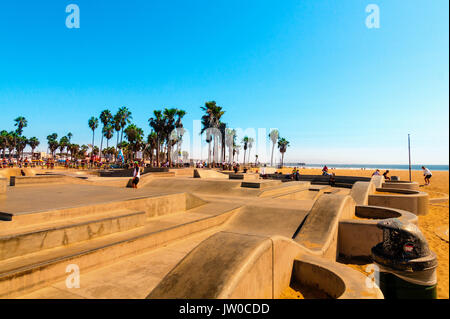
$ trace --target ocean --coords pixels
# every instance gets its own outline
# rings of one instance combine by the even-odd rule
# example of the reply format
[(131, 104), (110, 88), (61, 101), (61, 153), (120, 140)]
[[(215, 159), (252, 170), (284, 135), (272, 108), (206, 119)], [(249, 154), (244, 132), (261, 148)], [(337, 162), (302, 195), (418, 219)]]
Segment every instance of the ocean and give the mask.
[[(334, 168), (357, 169), (377, 169), (404, 170), (408, 170), (410, 166), (401, 164), (328, 164), (310, 164), (300, 165), (300, 163), (286, 163), (285, 166), (294, 167), (318, 168), (322, 169), (324, 165), (331, 169)], [(432, 171), (449, 171), (449, 165), (426, 165), (426, 167)], [(422, 165), (411, 165), (411, 170), (421, 170)]]

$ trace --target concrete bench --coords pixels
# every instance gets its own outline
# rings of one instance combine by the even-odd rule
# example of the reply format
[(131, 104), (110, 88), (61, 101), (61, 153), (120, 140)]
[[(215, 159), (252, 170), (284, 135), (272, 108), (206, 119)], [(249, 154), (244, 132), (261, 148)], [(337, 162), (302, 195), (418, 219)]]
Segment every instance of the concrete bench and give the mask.
[(154, 173), (169, 172), (169, 168), (165, 167), (148, 167), (144, 168), (143, 174), (150, 173)]
[(36, 176), (11, 176), (10, 179), (10, 186), (25, 185), (55, 183), (64, 181), (65, 177), (64, 175), (38, 175)]
[(99, 176), (102, 177), (133, 177), (133, 174), (134, 168), (130, 168), (132, 169), (119, 169), (103, 170), (99, 171)]

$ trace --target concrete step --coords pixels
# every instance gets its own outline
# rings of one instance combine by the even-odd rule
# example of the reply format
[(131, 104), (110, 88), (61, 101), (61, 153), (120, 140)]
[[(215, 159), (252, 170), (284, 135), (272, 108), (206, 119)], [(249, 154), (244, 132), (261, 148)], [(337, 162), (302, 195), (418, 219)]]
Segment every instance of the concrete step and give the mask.
[(238, 210), (225, 207), (224, 211), (215, 215), (210, 215), (203, 212), (182, 212), (155, 218), (144, 226), (131, 230), (120, 232), (65, 246), (45, 250), (0, 261), (0, 297), (7, 298), (26, 293), (49, 285), (68, 276), (66, 272), (67, 266), (76, 264), (82, 273), (110, 264), (149, 250), (161, 247), (175, 240), (221, 225)]
[(309, 186), (310, 188), (310, 183), (308, 182), (289, 182), (284, 184), (287, 184), (285, 185), (272, 187), (265, 190), (258, 196), (261, 197), (276, 197), (284, 195), (282, 194), (287, 194), (292, 192), (297, 191), (308, 189)]
[(28, 254), (43, 250), (61, 246), (65, 246), (118, 232), (129, 230), (138, 227), (143, 226), (145, 222), (145, 212), (135, 212), (127, 210), (120, 210), (122, 211), (111, 212), (107, 214), (99, 214), (63, 220), (14, 229), (0, 231), (0, 260), (11, 258)]

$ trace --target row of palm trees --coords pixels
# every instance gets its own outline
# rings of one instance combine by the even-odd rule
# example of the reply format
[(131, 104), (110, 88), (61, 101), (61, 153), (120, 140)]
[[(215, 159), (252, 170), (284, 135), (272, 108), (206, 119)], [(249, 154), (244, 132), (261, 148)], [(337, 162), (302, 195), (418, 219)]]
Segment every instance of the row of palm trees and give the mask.
[[(228, 128), (226, 123), (222, 121), (222, 117), (225, 113), (222, 107), (217, 105), (218, 104), (214, 101), (204, 103), (206, 104), (200, 108), (206, 113), (201, 118), (202, 127), (201, 134), (206, 133), (206, 141), (208, 144), (208, 163), (216, 163), (220, 161), (225, 162), (226, 160), (226, 146), (229, 149), (228, 162), (234, 162), (235, 155), (239, 156), (240, 149), (243, 148), (244, 152), (244, 159), (243, 163), (245, 166), (246, 160), (246, 154), (248, 149), (248, 159), (250, 162), (250, 154), (254, 143), (254, 139), (244, 135), (240, 146), (236, 141), (236, 130)], [(273, 165), (273, 157), (275, 144), (277, 146), (281, 154), (282, 154), (281, 165), (283, 165), (284, 155), (289, 145), (289, 141), (279, 136), (278, 130), (272, 130), (269, 135), (269, 139), (273, 142), (271, 160), (271, 165)], [(221, 151), (221, 158), (219, 161), (219, 148)], [(255, 155), (255, 161), (257, 161), (258, 155)], [(211, 151), (211, 143), (213, 145)]]
[(11, 157), (15, 153), (17, 157), (23, 156), (23, 152), (27, 145), (31, 147), (33, 153), (40, 143), (39, 140), (35, 137), (28, 138), (23, 135), (23, 130), (27, 127), (28, 123), (25, 117), (19, 115), (14, 121), (17, 128), (14, 130), (9, 132), (5, 130), (0, 131), (0, 148), (2, 151), (2, 158), (4, 159), (6, 155), (6, 149)]
[[(59, 139), (57, 133), (53, 133), (47, 136), (48, 149), (54, 158), (58, 149), (61, 154), (70, 155), (71, 159), (85, 158), (88, 151), (93, 155), (97, 155), (101, 157), (116, 158), (121, 150), (126, 159), (134, 160), (137, 152), (142, 151), (145, 158), (149, 158), (152, 163), (156, 160), (158, 167), (163, 162), (171, 165), (175, 161), (181, 153), (185, 159), (188, 154), (180, 152), (183, 139), (184, 131), (182, 120), (187, 111), (175, 108), (166, 108), (162, 110), (154, 110), (153, 115), (148, 121), (151, 131), (145, 140), (143, 129), (131, 123), (133, 113), (124, 105), (114, 114), (108, 109), (103, 110), (98, 117), (92, 116), (88, 121), (88, 125), (92, 132), (92, 145), (80, 145), (70, 142), (73, 136), (70, 132)], [(242, 146), (236, 141), (237, 137), (236, 130), (227, 127), (226, 123), (222, 121), (225, 111), (214, 101), (210, 101), (200, 108), (204, 113), (201, 119), (202, 127), (200, 134), (205, 134), (208, 145), (208, 163), (226, 162), (226, 151), (228, 147), (228, 162), (235, 162), (235, 156), (239, 157), (240, 149), (244, 149), (244, 166), (247, 160), (250, 161), (250, 155), (254, 142), (253, 138), (246, 136), (241, 140)], [(31, 147), (33, 154), (35, 149), (40, 143), (36, 136), (28, 139), (21, 134), (28, 123), (24, 116), (14, 119), (17, 130), (10, 132), (0, 131), (0, 147), (3, 151), (4, 158), (6, 148), (11, 155), (15, 149), (19, 157), (27, 145)], [(269, 135), (272, 145), (271, 165), (273, 165), (274, 149), (276, 145), (282, 155), (281, 162), (282, 166), (289, 143), (286, 139), (279, 136), (278, 130), (272, 130)], [(95, 144), (95, 133), (101, 124), (101, 136), (100, 149)], [(116, 134), (116, 146), (109, 147), (109, 142)], [(102, 146), (106, 138), (106, 148)], [(255, 155), (256, 161), (259, 155)]]

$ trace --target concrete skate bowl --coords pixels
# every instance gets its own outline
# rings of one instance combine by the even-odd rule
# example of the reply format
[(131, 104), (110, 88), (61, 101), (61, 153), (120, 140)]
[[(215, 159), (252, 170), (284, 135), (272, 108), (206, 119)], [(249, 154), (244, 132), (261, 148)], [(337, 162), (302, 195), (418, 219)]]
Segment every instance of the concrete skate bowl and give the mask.
[(396, 218), (406, 224), (411, 223), (418, 225), (418, 217), (410, 212), (398, 209), (375, 206), (356, 206), (355, 211), (355, 215), (357, 219), (344, 219), (339, 222), (338, 239), (339, 260), (347, 262), (371, 262), (371, 248), (383, 241), (383, 231), (376, 226), (380, 220)]
[(222, 224), (240, 208), (235, 205), (223, 203), (208, 203), (190, 194), (181, 193), (168, 195), (142, 198), (88, 206), (68, 208), (26, 215), (12, 216), (11, 222), (0, 222), (0, 297), (11, 297), (25, 294), (47, 286), (66, 277), (65, 269), (68, 263), (76, 263), (83, 273), (116, 262), (120, 260), (149, 250), (153, 250), (196, 233), (209, 230)]
[[(178, 263), (148, 295), (148, 299), (174, 298), (179, 299), (261, 299), (278, 298), (281, 294), (290, 284), (295, 270), (294, 278), (300, 278), (316, 290), (328, 289), (330, 295), (335, 291), (334, 297), (346, 298), (380, 298), (381, 294), (377, 288), (371, 289), (364, 288), (365, 277), (352, 269), (342, 271), (343, 267), (324, 259), (316, 258), (312, 273), (316, 273), (318, 268), (323, 269), (322, 274), (327, 273), (329, 277), (309, 275), (307, 268), (295, 266), (299, 260), (308, 259), (307, 255), (303, 255), (302, 247), (291, 240), (280, 236), (260, 236), (230, 232), (220, 232), (211, 236), (196, 247)], [(330, 266), (339, 270), (335, 271), (327, 270)]]
[(400, 209), (408, 211), (416, 215), (424, 215), (428, 214), (429, 206), (429, 196), (427, 193), (419, 191), (406, 189), (386, 188), (376, 188), (376, 193), (369, 195), (368, 202), (369, 205)]

